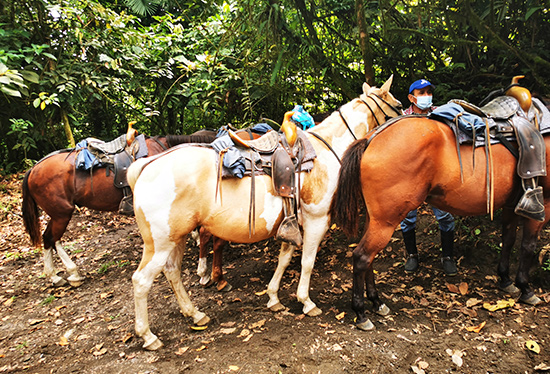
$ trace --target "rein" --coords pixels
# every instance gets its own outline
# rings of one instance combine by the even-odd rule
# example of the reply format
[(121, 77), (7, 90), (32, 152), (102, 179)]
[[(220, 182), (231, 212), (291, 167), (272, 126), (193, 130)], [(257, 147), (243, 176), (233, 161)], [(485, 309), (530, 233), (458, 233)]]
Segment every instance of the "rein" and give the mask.
[[(376, 97), (390, 107), (396, 114), (401, 115), (401, 111), (400, 111), (392, 105), (375, 93), (372, 93), (366, 96), (370, 98), (385, 116), (385, 122), (393, 118), (389, 116), (375, 99), (371, 95)], [(328, 142), (319, 135), (313, 132), (308, 132), (312, 135), (324, 143), (327, 147), (335, 156), (341, 165), (341, 160), (335, 151)], [(355, 140), (358, 140), (342, 113), (341, 107), (337, 110), (342, 120)], [(376, 122), (378, 127), (380, 127), (380, 123), (377, 118), (376, 115), (370, 105), (363, 99), (358, 99), (365, 104), (370, 111)]]

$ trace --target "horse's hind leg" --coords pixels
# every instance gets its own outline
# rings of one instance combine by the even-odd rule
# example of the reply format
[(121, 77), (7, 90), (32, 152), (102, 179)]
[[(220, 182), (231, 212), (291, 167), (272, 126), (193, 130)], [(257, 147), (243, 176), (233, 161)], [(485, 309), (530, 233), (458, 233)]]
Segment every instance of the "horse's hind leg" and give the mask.
[(57, 274), (54, 263), (52, 249), (55, 248), (70, 276), (69, 282), (75, 287), (81, 284), (84, 278), (79, 275), (77, 266), (70, 259), (68, 255), (64, 250), (61, 244), (60, 240), (66, 229), (72, 215), (72, 210), (59, 217), (52, 217), (48, 223), (43, 235), (44, 255), (44, 273), (46, 277), (50, 279), (55, 287), (64, 286), (67, 282)]
[(169, 255), (163, 269), (163, 271), (171, 286), (174, 292), (182, 313), (184, 315), (188, 317), (192, 317), (195, 324), (199, 326), (206, 325), (211, 319), (195, 308), (189, 297), (187, 292), (184, 287), (181, 280), (181, 266), (186, 240), (182, 240), (180, 244), (176, 245)]
[[(531, 220), (525, 220), (524, 225), (522, 242), (520, 252), (519, 264), (515, 282), (517, 287), (521, 290), (519, 301), (532, 305), (537, 305), (541, 303), (541, 299), (536, 296), (534, 292), (530, 287), (529, 282), (529, 272), (535, 262), (537, 251), (537, 241), (539, 233), (546, 222), (538, 222)], [(548, 217), (549, 212), (546, 208), (546, 217)]]
[(509, 275), (510, 263), (510, 257), (517, 235), (517, 228), (519, 217), (514, 213), (512, 208), (505, 207), (502, 212), (502, 248), (498, 264), (497, 273), (500, 279), (498, 287), (503, 291), (516, 296), (520, 291), (514, 284)]
[[(144, 339), (144, 348), (150, 350), (156, 350), (163, 346), (162, 342), (151, 332), (149, 324), (147, 301), (148, 294), (155, 278), (163, 269), (169, 255), (169, 251), (163, 250), (156, 246), (145, 244), (141, 262), (138, 268), (134, 273), (132, 277), (132, 281), (134, 289), (135, 317), (135, 330), (137, 335)], [(155, 248), (154, 252), (152, 248)]]

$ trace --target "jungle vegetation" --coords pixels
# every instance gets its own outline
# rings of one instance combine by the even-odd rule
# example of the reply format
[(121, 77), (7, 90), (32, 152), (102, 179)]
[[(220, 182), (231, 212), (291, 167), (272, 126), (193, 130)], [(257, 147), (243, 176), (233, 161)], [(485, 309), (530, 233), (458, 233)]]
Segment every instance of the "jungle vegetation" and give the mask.
[(409, 83), (420, 78), (426, 78), (436, 85), (435, 104), (442, 104), (454, 97), (479, 103), (490, 91), (507, 86), (513, 75), (526, 75), (521, 83), (542, 97), (550, 93), (550, 6), (547, 0), (482, 0), (478, 1), (448, 0), (148, 0), (0, 0), (0, 174), (24, 170), (51, 151), (69, 147), (87, 136), (110, 140), (125, 132), (128, 122), (137, 121), (136, 128), (147, 135), (191, 133), (201, 128), (216, 128), (229, 123), (237, 127), (255, 124), (262, 116), (280, 122), (285, 112), (300, 103), (312, 114), (332, 111), (359, 93), (363, 82), (378, 86), (394, 74), (393, 93), (405, 104)]

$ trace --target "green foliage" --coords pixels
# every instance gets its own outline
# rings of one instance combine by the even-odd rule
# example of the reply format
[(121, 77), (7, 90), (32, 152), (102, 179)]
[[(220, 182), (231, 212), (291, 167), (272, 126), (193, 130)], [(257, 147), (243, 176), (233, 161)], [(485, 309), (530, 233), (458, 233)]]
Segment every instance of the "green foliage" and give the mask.
[[(120, 2), (105, 0), (51, 2), (14, 0), (0, 15), (0, 133), (10, 135), (0, 138), (0, 169), (6, 172), (28, 167), (28, 160), (37, 160), (53, 150), (68, 147), (67, 127), (77, 141), (88, 136), (109, 140), (124, 132), (129, 121), (137, 121), (136, 129), (149, 135), (189, 133), (204, 127), (214, 128), (230, 123), (238, 127), (253, 124), (262, 116), (281, 122), (283, 113), (299, 103), (312, 113), (331, 111), (360, 92), (367, 68), (371, 68), (379, 84), (394, 74), (393, 92), (406, 104), (408, 84), (415, 79), (426, 77), (436, 84), (436, 105), (458, 97), (477, 103), (494, 89), (507, 85), (513, 75), (526, 74), (523, 84), (540, 95), (549, 94), (550, 41), (546, 36), (550, 30), (549, 10), (541, 0), (514, 2), (508, 0), (404, 2), (363, 1), (369, 52), (372, 60), (366, 59), (358, 43), (359, 33), (355, 1), (268, 0), (192, 1), (155, 0), (151, 1), (127, 0)], [(12, 119), (33, 123), (32, 127), (12, 129)]]

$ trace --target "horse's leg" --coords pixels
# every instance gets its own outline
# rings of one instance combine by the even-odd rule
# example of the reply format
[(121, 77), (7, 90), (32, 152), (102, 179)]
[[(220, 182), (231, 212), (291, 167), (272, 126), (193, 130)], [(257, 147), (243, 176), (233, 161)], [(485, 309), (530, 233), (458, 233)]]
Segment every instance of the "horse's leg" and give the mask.
[(50, 279), (54, 287), (59, 287), (67, 285), (67, 281), (61, 277), (57, 275), (53, 259), (53, 248), (44, 248), (43, 256), (44, 268), (44, 273), (45, 277)]
[(303, 303), (303, 313), (309, 316), (319, 316), (322, 312), (310, 298), (309, 293), (311, 274), (313, 270), (317, 253), (321, 242), (329, 227), (329, 223), (327, 215), (316, 219), (306, 218), (304, 215), (304, 241), (301, 264), (301, 272), (300, 279), (297, 290), (297, 298), (299, 302)]
[(168, 257), (173, 250), (168, 250), (162, 249), (157, 246), (145, 244), (140, 265), (134, 273), (132, 277), (132, 281), (134, 289), (135, 315), (135, 330), (137, 335), (145, 340), (143, 348), (150, 350), (156, 350), (163, 346), (162, 342), (151, 332), (149, 324), (147, 301), (148, 294), (154, 281), (157, 276), (163, 269), (167, 261)]
[(85, 277), (80, 275), (78, 269), (77, 265), (72, 261), (67, 253), (64, 249), (60, 241), (56, 241), (55, 245), (57, 252), (61, 260), (66, 268), (70, 276), (66, 279), (72, 287), (78, 287), (82, 284)]
[(212, 236), (208, 231), (201, 227), (199, 230), (199, 258), (197, 272), (200, 278), (199, 282), (202, 286), (207, 287), (212, 284), (211, 276), (208, 272), (207, 258), (208, 254), (207, 246)]
[(277, 267), (273, 276), (268, 286), (267, 291), (267, 295), (269, 296), (269, 300), (267, 306), (271, 311), (276, 312), (280, 311), (286, 308), (281, 304), (278, 296), (278, 292), (283, 274), (290, 263), (294, 252), (296, 247), (288, 242), (283, 242), (281, 246), (278, 261)]
[[(67, 283), (64, 279), (57, 275), (55, 268), (52, 249), (55, 248), (62, 261), (67, 268), (67, 271), (72, 274), (67, 266), (65, 262), (64, 257), (68, 260), (68, 256), (62, 248), (60, 241), (61, 238), (64, 233), (72, 215), (72, 210), (60, 215), (58, 214), (53, 217), (51, 217), (43, 234), (44, 260), (44, 275), (51, 280), (52, 284), (56, 287), (64, 286)], [(73, 267), (71, 271), (76, 271), (76, 266), (69, 258), (69, 262), (72, 263)]]
[(498, 287), (505, 292), (512, 294), (518, 294), (520, 291), (514, 284), (509, 275), (510, 261), (510, 257), (517, 235), (517, 228), (519, 217), (514, 213), (512, 208), (504, 207), (502, 213), (502, 248), (497, 269), (497, 273), (500, 279)]
[(185, 248), (186, 241), (185, 239), (175, 246), (168, 257), (163, 269), (163, 271), (171, 286), (174, 292), (182, 313), (185, 317), (192, 317), (195, 324), (199, 326), (206, 325), (211, 319), (204, 314), (196, 309), (190, 299), (188, 294), (183, 285), (181, 279), (181, 266), (183, 255)]
[[(517, 287), (521, 290), (521, 294), (519, 301), (532, 305), (537, 305), (541, 303), (541, 299), (536, 296), (534, 292), (530, 287), (529, 282), (529, 272), (535, 262), (537, 251), (537, 242), (539, 234), (544, 225), (549, 220), (547, 218), (545, 222), (539, 222), (532, 220), (525, 220), (524, 223), (522, 243), (521, 246), (519, 264), (515, 282)], [(548, 217), (549, 209), (546, 209), (546, 217)]]
[(212, 281), (216, 283), (218, 291), (230, 291), (233, 287), (223, 278), (223, 271), (222, 267), (223, 263), (223, 250), (227, 243), (227, 241), (214, 236), (213, 239), (213, 252), (212, 275)]
[(353, 279), (352, 308), (356, 313), (357, 317), (356, 326), (362, 330), (370, 330), (375, 327), (370, 320), (366, 317), (365, 310), (364, 294), (366, 285), (368, 298), (373, 304), (373, 308), (378, 314), (385, 315), (390, 313), (389, 309), (380, 299), (375, 285), (375, 281), (373, 269), (373, 263), (376, 256), (388, 243), (395, 229), (395, 225), (380, 224), (370, 218), (370, 222), (368, 223), (364, 234), (359, 244), (353, 252)]

